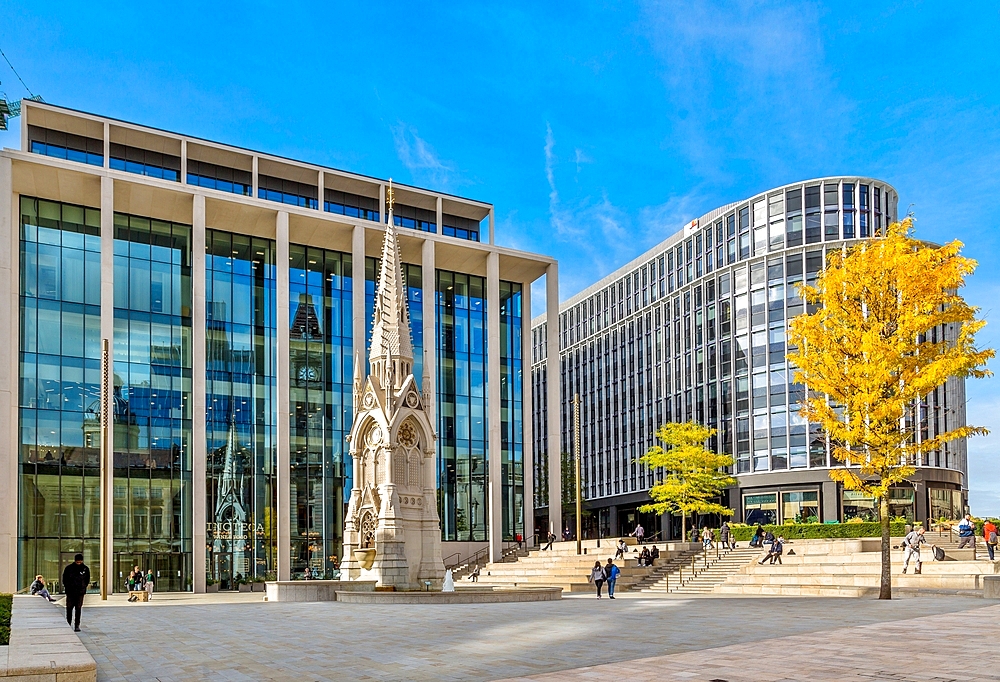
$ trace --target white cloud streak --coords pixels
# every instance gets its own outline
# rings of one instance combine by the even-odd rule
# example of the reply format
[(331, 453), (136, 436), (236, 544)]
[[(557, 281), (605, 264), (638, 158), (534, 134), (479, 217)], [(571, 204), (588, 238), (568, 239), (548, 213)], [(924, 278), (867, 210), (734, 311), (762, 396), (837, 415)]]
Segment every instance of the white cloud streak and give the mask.
[(450, 188), (453, 168), (441, 160), (431, 145), (419, 136), (416, 129), (405, 124), (401, 123), (391, 129), (398, 158), (409, 171), (413, 177), (414, 181), (444, 189)]

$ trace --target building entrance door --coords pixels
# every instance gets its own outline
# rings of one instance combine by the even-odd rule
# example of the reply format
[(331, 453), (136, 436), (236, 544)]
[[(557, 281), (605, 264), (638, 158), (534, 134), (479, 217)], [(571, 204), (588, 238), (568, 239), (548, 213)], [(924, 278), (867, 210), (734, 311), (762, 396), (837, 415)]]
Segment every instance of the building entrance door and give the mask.
[(127, 578), (134, 566), (139, 566), (143, 573), (153, 572), (154, 591), (158, 592), (169, 591), (184, 591), (189, 589), (189, 577), (190, 569), (187, 555), (180, 553), (164, 553), (148, 552), (142, 553), (130, 552), (123, 552), (116, 555), (115, 562), (115, 571), (113, 583), (113, 591), (120, 593), (128, 591)]
[(232, 564), (232, 555), (228, 553), (222, 554), (214, 554), (214, 575), (219, 584), (219, 590), (229, 590), (237, 588), (233, 583)]
[(151, 569), (151, 567), (147, 560), (147, 555), (142, 553), (121, 552), (115, 555), (115, 566), (114, 579), (112, 582), (112, 591), (116, 593), (124, 593), (128, 592), (128, 577), (134, 567), (137, 566), (144, 572)]

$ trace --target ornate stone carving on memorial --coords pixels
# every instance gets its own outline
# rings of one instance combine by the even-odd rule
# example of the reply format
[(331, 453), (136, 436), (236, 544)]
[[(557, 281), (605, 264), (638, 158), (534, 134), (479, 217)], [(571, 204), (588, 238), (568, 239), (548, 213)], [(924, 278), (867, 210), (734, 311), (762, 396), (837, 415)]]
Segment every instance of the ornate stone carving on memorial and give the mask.
[[(347, 580), (376, 580), (379, 585), (400, 590), (423, 590), (429, 580), (433, 589), (441, 589), (444, 573), (441, 551), (441, 533), (436, 501), (435, 436), (431, 408), (433, 400), (419, 391), (413, 373), (413, 352), (397, 234), (393, 220), (391, 183), (388, 193), (389, 212), (383, 244), (381, 268), (375, 297), (374, 316), (367, 376), (363, 376), (360, 353), (356, 355), (354, 386), (354, 418), (349, 437), (353, 466), (353, 482), (345, 525), (345, 535), (342, 574)], [(423, 385), (426, 391), (431, 384), (425, 370)]]

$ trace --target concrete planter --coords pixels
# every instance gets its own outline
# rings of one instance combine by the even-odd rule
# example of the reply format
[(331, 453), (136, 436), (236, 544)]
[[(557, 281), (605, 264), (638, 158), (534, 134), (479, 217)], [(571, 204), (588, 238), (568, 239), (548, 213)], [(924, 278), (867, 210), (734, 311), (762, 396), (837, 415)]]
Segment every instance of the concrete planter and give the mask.
[(211, 585), (206, 585), (206, 590), (205, 588), (206, 593), (217, 593), (219, 590), (219, 585), (220, 584), (216, 583)]
[(242, 593), (247, 592), (252, 592), (252, 585), (247, 583), (241, 583), (238, 587), (238, 591)]

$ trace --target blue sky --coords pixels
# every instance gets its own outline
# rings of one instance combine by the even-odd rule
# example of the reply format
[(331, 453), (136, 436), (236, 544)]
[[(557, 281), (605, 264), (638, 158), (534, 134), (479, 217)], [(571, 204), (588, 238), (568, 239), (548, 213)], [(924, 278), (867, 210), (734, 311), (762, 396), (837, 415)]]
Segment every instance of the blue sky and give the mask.
[[(566, 298), (709, 210), (777, 185), (827, 174), (870, 175), (892, 183), (916, 215), (918, 236), (938, 242), (959, 239), (981, 264), (966, 293), (990, 322), (981, 342), (1000, 347), (997, 198), (1000, 191), (1000, 9), (995, 2), (679, 3), (295, 3), (202, 8), (202, 3), (80, 3), (75, 7), (41, 1), (7, 0), (0, 30), (0, 45), (32, 90), (50, 102), (234, 144), (486, 200), (496, 205), (498, 242), (559, 257), (562, 296)], [(970, 441), (972, 507), (975, 513), (1000, 515), (1000, 378), (968, 382), (970, 422), (990, 427), (994, 435)], [(0, 62), (0, 89), (15, 99), (26, 94), (6, 65)], [(0, 145), (18, 147), (17, 121)]]

